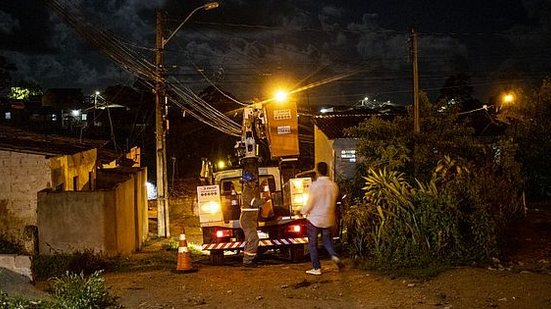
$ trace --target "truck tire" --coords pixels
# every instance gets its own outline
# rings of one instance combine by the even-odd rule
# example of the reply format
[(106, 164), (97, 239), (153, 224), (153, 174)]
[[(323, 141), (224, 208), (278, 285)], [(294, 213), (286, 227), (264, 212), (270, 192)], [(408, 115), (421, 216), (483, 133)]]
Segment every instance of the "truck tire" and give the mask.
[(224, 262), (224, 251), (222, 250), (211, 250), (210, 253), (210, 258), (212, 265), (222, 265)]
[(291, 245), (290, 250), (290, 257), (291, 261), (295, 263), (304, 261), (305, 251), (305, 245), (303, 244), (294, 244), (296, 245)]

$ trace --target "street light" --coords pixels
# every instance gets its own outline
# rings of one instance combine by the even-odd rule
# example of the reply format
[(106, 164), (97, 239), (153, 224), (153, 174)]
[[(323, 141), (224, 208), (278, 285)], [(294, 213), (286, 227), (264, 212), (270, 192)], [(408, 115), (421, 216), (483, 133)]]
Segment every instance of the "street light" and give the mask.
[(162, 48), (165, 48), (164, 47), (168, 42), (179, 30), (190, 18), (190, 17), (198, 11), (202, 9), (206, 10), (204, 11), (215, 9), (219, 7), (219, 3), (217, 2), (210, 2), (196, 8), (190, 13), (188, 15), (179, 25), (169, 36), (168, 38), (162, 40)]
[(287, 92), (283, 90), (280, 90), (276, 92), (275, 97), (274, 97), (277, 102), (281, 103), (287, 101), (288, 97), (288, 92)]
[(215, 9), (219, 6), (218, 2), (210, 2), (194, 9), (165, 40), (163, 35), (164, 23), (163, 14), (157, 10), (156, 33), (156, 54), (155, 58), (156, 68), (155, 95), (156, 93), (156, 168), (157, 184), (158, 236), (167, 238), (170, 237), (170, 229), (168, 195), (167, 162), (166, 161), (166, 131), (167, 99), (165, 95), (164, 66), (164, 61), (163, 50), (165, 46), (181, 27), (190, 19), (193, 14), (202, 9), (207, 10)]
[(502, 98), (502, 102), (507, 105), (513, 103), (515, 98), (514, 95), (515, 94), (509, 93), (505, 93)]

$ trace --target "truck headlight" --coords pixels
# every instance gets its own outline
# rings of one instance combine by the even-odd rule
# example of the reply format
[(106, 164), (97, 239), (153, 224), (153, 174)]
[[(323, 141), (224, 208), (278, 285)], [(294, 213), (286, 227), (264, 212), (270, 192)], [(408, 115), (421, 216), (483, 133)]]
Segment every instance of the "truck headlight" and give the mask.
[(200, 208), (201, 214), (214, 214), (220, 211), (221, 209), (220, 203), (215, 201), (211, 201), (201, 205)]

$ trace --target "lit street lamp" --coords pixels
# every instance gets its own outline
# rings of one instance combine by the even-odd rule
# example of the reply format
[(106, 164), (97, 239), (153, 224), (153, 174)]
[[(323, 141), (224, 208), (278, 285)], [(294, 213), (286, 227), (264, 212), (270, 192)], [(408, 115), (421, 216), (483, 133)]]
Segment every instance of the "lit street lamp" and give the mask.
[(506, 105), (513, 103), (515, 98), (514, 95), (515, 94), (509, 93), (505, 94), (504, 94), (502, 98), (502, 102)]
[(157, 10), (156, 35), (156, 55), (155, 59), (156, 67), (156, 79), (155, 83), (156, 105), (156, 168), (157, 184), (158, 236), (167, 238), (170, 237), (169, 218), (168, 191), (167, 166), (166, 155), (166, 143), (167, 99), (165, 95), (164, 66), (164, 61), (163, 50), (165, 46), (181, 27), (190, 19), (193, 14), (202, 9), (207, 10), (215, 9), (219, 6), (218, 2), (210, 2), (194, 9), (166, 39), (163, 37), (164, 21), (163, 14)]
[(281, 90), (280, 90), (276, 92), (275, 96), (275, 100), (280, 103), (283, 102), (287, 101), (288, 97), (288, 92)]

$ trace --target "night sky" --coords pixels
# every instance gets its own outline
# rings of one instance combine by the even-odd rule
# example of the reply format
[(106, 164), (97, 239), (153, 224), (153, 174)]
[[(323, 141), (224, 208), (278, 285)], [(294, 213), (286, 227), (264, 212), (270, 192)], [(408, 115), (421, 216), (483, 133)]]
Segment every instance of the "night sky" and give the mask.
[[(311, 1), (285, 0), (221, 0), (219, 9), (197, 12), (167, 45), (165, 63), (171, 75), (177, 77), (181, 83), (198, 92), (213, 83), (243, 102), (270, 96), (270, 85), (284, 81), (290, 87), (302, 87), (352, 72), (357, 74), (298, 93), (299, 103), (323, 106), (337, 104), (353, 104), (367, 96), (407, 105), (411, 99), (411, 66), (408, 53), (408, 39), (412, 26), (418, 32), (420, 85), (434, 99), (448, 76), (463, 72), (470, 76), (478, 98), (484, 102), (489, 96), (507, 88), (537, 84), (551, 71), (551, 0), (419, 1), (376, 0)], [(0, 4), (0, 53), (19, 68), (13, 79), (35, 80), (44, 88), (79, 87), (87, 94), (114, 84), (133, 85), (134, 78), (112, 63), (57, 17), (44, 1), (30, 0), (7, 0)], [(157, 0), (118, 0), (88, 1), (74, 1), (84, 19), (98, 28), (107, 30), (152, 61), (154, 53), (155, 9), (162, 8), (168, 13), (168, 27), (173, 30), (186, 15), (205, 1)]]

